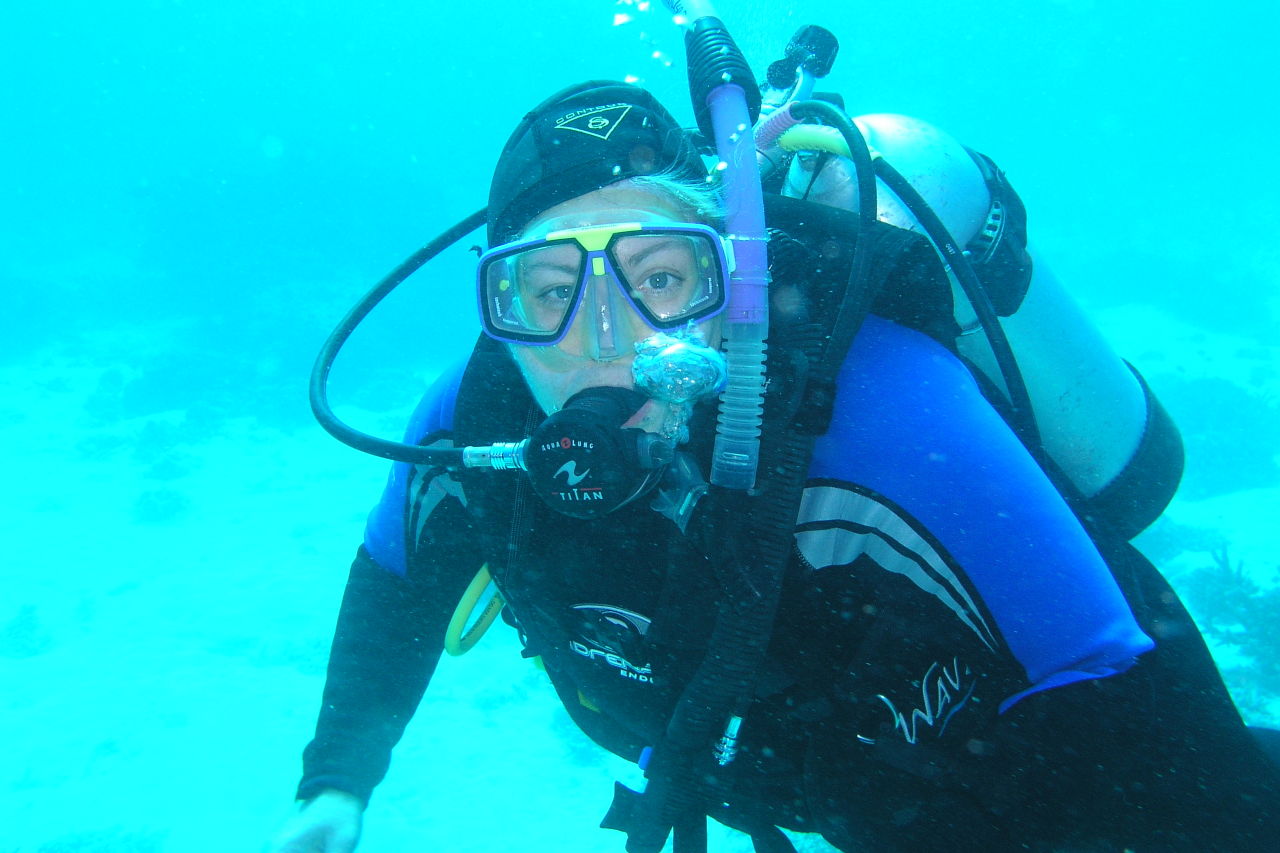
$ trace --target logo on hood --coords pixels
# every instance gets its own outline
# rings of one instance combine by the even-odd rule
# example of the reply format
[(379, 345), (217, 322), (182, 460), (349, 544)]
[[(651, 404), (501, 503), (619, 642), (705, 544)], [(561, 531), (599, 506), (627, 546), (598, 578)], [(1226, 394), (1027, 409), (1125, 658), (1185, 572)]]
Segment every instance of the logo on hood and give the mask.
[(571, 130), (604, 140), (608, 139), (632, 108), (632, 105), (619, 103), (572, 112), (556, 120), (554, 129)]

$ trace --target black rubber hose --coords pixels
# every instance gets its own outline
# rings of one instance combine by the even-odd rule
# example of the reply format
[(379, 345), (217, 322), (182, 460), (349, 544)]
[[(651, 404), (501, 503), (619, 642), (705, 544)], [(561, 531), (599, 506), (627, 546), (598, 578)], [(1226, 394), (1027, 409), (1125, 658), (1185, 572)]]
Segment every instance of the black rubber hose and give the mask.
[(882, 158), (875, 161), (876, 173), (907, 207), (920, 223), (942, 258), (954, 272), (984, 331), (1008, 391), (1012, 415), (1012, 426), (1024, 443), (1037, 448), (1041, 446), (1039, 431), (1026, 385), (1010, 345), (984, 287), (963, 252), (942, 222), (911, 184), (895, 169)]
[(482, 208), (451, 227), (406, 259), (373, 287), (347, 314), (329, 335), (316, 358), (310, 377), (309, 394), (312, 411), (320, 425), (335, 438), (356, 449), (383, 458), (415, 464), (422, 464), (457, 470), (462, 468), (462, 449), (433, 449), (375, 437), (359, 431), (341, 421), (330, 408), (327, 395), (328, 377), (336, 357), (354, 330), (382, 300), (407, 278), (436, 256), (467, 234), (484, 225), (488, 208)]
[(730, 558), (717, 567), (724, 595), (704, 660), (682, 694), (661, 742), (655, 749), (646, 772), (649, 784), (638, 801), (626, 848), (629, 853), (656, 853), (663, 847), (669, 828), (706, 811), (703, 776), (711, 760), (711, 746), (732, 713), (744, 713), (772, 634), (784, 574), (792, 546), (795, 522), (814, 437), (788, 433), (769, 455), (772, 481), (766, 497), (747, 498), (741, 493), (718, 489), (726, 510), (712, 527), (713, 534), (728, 531), (744, 553), (745, 559)]
[(799, 119), (816, 118), (825, 122), (841, 134), (850, 152), (850, 158), (854, 164), (858, 198), (858, 227), (846, 296), (841, 302), (832, 329), (832, 338), (825, 351), (840, 354), (838, 359), (826, 358), (818, 379), (831, 383), (870, 308), (875, 295), (867, 285), (871, 261), (870, 247), (878, 218), (878, 197), (875, 169), (866, 141), (855, 124), (842, 110), (827, 102), (814, 100), (791, 104), (791, 115)]

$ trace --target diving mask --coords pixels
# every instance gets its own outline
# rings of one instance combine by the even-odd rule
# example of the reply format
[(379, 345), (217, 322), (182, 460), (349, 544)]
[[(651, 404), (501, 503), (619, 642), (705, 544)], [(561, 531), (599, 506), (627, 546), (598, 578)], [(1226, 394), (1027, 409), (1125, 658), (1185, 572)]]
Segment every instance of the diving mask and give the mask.
[(713, 229), (701, 224), (650, 224), (633, 222), (553, 231), (541, 237), (497, 246), (482, 255), (477, 275), (480, 311), (485, 332), (492, 338), (509, 343), (546, 346), (561, 343), (586, 305), (588, 343), (583, 354), (603, 362), (631, 354), (633, 341), (627, 333), (633, 312), (655, 331), (675, 330), (723, 311), (732, 264), (726, 241)]

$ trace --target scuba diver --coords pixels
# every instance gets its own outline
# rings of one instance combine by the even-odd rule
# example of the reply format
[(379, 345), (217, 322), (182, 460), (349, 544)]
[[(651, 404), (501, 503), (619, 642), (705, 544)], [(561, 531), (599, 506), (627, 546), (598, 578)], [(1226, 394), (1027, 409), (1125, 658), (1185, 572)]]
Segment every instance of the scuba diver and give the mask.
[[(690, 15), (690, 79), (701, 133), (688, 132), (643, 88), (594, 80), (559, 91), (526, 114), (500, 154), (486, 210), (468, 217), (392, 274), (338, 327), (312, 375), (313, 404), (324, 426), (345, 442), (395, 461), (382, 499), (371, 515), (341, 605), (315, 737), (305, 749), (299, 811), (274, 843), (280, 852), (353, 850), (363, 811), (444, 650), (464, 651), (499, 610), (546, 672), (574, 722), (599, 745), (645, 769), (644, 791), (618, 787), (603, 826), (624, 832), (629, 853), (705, 850), (707, 817), (749, 834), (759, 852), (793, 850), (782, 829), (821, 835), (839, 850), (1266, 850), (1280, 831), (1280, 773), (1236, 712), (1199, 634), (1167, 583), (1127, 541), (1163, 511), (1181, 476), (1178, 432), (1139, 376), (1110, 351), (1026, 246), (1025, 210), (993, 162), (920, 122), (893, 115), (848, 120), (832, 96), (812, 96), (836, 49), (825, 30), (802, 29), (760, 90), (718, 18)], [(332, 417), (323, 391), (329, 365), (347, 334), (390, 288), (481, 222), (488, 228), (475, 286), (484, 331), (471, 354), (427, 391), (401, 443), (361, 435)]]

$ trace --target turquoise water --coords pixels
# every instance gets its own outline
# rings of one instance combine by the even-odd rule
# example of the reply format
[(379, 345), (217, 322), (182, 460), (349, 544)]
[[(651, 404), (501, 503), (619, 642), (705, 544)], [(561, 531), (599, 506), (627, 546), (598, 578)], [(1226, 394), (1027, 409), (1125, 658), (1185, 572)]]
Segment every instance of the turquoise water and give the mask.
[[(506, 134), (526, 109), (559, 86), (593, 77), (637, 77), (689, 123), (680, 37), (660, 13), (604, 0), (540, 4), (152, 2), (26, 4), (7, 11), (0, 35), (0, 161), (7, 167), (0, 181), (0, 430), (8, 489), (0, 617), (0, 717), (14, 744), (0, 770), (0, 810), (10, 815), (0, 851), (254, 850), (287, 811), (298, 758), (313, 719), (328, 638), (347, 564), (385, 469), (327, 439), (309, 418), (304, 381), (319, 342), (353, 299), (405, 255), (484, 202), (489, 172)], [(843, 51), (825, 88), (842, 91), (851, 113), (900, 112), (929, 120), (997, 159), (1028, 204), (1033, 241), (1125, 357), (1141, 368), (1182, 427), (1191, 458), (1175, 506), (1142, 542), (1191, 600), (1250, 719), (1280, 722), (1274, 595), (1280, 551), (1272, 533), (1280, 488), (1280, 289), (1272, 43), (1280, 18), (1274, 5), (1026, 0), (963, 4), (907, 0), (890, 4), (720, 1), (719, 10), (759, 71), (802, 23), (821, 23), (840, 36)], [(619, 839), (592, 828), (607, 805), (612, 768), (575, 736), (541, 679), (497, 636), (467, 659), (447, 663), (370, 813), (365, 850), (620, 849)], [(467, 246), (440, 260), (363, 336), (334, 374), (339, 410), (362, 425), (392, 435), (428, 377), (475, 337)]]

